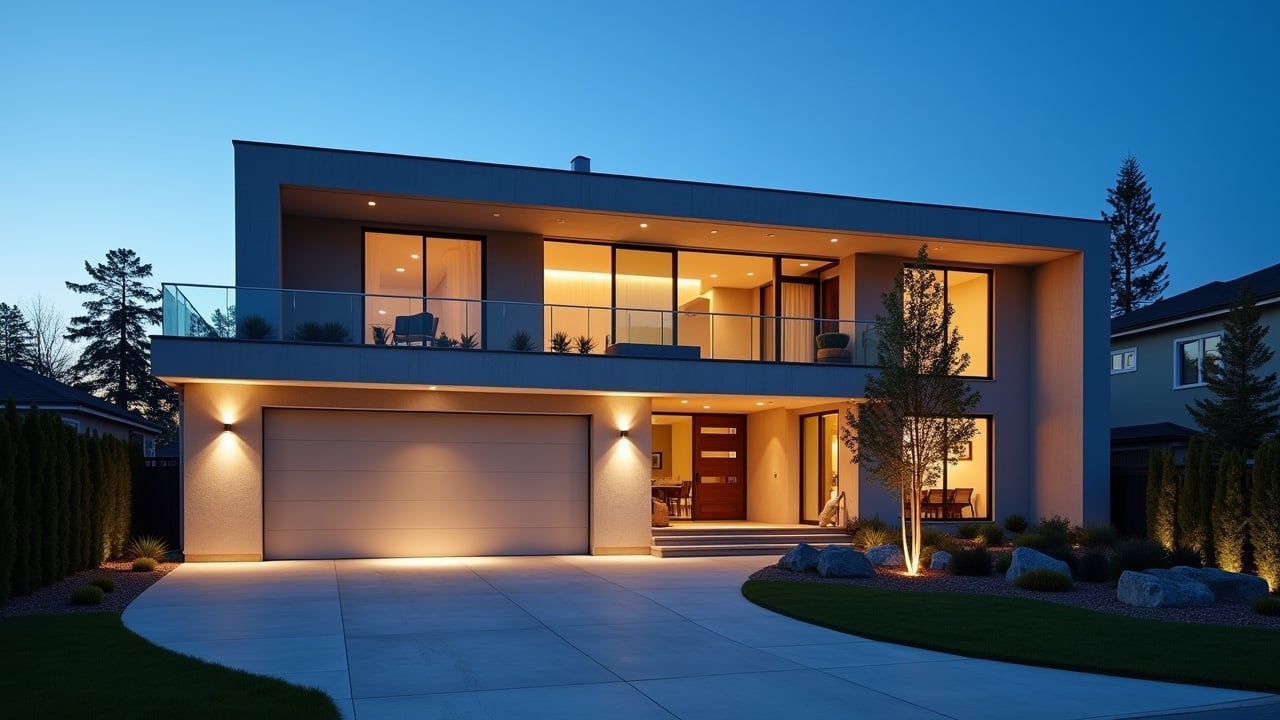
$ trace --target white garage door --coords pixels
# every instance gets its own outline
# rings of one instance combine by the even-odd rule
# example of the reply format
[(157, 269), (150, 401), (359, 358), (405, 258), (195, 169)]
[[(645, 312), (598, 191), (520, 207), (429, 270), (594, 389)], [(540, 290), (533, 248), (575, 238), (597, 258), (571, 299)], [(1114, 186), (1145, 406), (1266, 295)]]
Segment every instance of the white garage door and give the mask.
[(265, 409), (264, 414), (264, 556), (268, 559), (575, 554), (588, 552), (588, 426), (586, 417), (325, 410)]

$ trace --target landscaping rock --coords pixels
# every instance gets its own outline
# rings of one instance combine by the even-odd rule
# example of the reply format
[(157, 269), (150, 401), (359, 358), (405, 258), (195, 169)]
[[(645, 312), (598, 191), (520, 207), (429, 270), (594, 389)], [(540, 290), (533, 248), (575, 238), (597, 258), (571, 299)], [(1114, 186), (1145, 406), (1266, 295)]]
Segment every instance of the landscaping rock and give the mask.
[(779, 562), (779, 567), (796, 572), (806, 572), (816, 568), (818, 560), (819, 551), (807, 543), (800, 543), (793, 549), (783, 556)]
[(1157, 608), (1167, 608), (1211, 605), (1214, 601), (1214, 596), (1207, 586), (1199, 582), (1174, 579), (1167, 575), (1162, 577), (1144, 572), (1124, 571), (1119, 580), (1117, 588), (1117, 599), (1124, 603), (1140, 607)]
[(865, 556), (874, 566), (893, 567), (897, 567), (904, 566), (904, 560), (901, 548), (897, 545), (889, 544), (871, 547), (865, 552)]
[(951, 553), (941, 550), (937, 550), (932, 556), (929, 565), (929, 569), (934, 570), (945, 570), (949, 567), (952, 557)]
[(651, 527), (669, 527), (669, 510), (666, 504), (658, 500), (654, 499), (652, 502)]
[(1004, 577), (1008, 583), (1014, 583), (1022, 574), (1034, 570), (1045, 569), (1057, 572), (1070, 578), (1072, 574), (1068, 565), (1064, 562), (1028, 547), (1018, 547), (1013, 551), (1011, 563)]
[(1216, 601), (1247, 604), (1258, 598), (1265, 597), (1269, 592), (1269, 586), (1266, 580), (1255, 575), (1231, 572), (1216, 568), (1196, 568), (1185, 566), (1177, 566), (1171, 569), (1151, 569), (1144, 572), (1161, 577), (1167, 577), (1175, 580), (1197, 582), (1204, 584), (1213, 594)]
[(819, 553), (816, 566), (819, 575), (823, 577), (860, 578), (875, 577), (875, 569), (865, 555), (846, 546), (838, 545), (828, 545)]

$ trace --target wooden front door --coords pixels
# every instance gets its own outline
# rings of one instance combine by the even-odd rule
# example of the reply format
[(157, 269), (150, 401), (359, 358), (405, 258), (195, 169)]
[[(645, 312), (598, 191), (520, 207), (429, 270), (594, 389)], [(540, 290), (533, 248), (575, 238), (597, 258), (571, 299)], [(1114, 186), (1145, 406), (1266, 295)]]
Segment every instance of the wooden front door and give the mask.
[(746, 428), (745, 415), (694, 415), (693, 420), (693, 468), (694, 476), (693, 499), (693, 520), (745, 520), (745, 459), (746, 449), (745, 434)]

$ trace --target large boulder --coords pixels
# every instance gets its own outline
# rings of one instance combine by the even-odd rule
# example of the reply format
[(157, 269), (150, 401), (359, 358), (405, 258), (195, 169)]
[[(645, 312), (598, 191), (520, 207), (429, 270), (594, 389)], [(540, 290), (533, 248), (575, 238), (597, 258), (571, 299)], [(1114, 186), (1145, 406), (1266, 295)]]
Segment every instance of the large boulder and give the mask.
[(930, 560), (929, 567), (930, 570), (945, 570), (949, 567), (952, 557), (951, 553), (943, 550), (939, 550), (934, 552)]
[(867, 578), (875, 576), (875, 570), (870, 561), (863, 554), (843, 545), (828, 545), (819, 553), (816, 566), (819, 575), (823, 577), (854, 578)]
[(1117, 586), (1117, 600), (1130, 605), (1152, 608), (1170, 608), (1211, 605), (1214, 601), (1214, 596), (1207, 586), (1200, 582), (1185, 580), (1178, 580), (1168, 575), (1160, 576), (1143, 572), (1123, 571)]
[(876, 566), (891, 567), (901, 567), (905, 564), (901, 548), (898, 545), (888, 544), (870, 547), (865, 553), (866, 559)]
[(652, 500), (651, 523), (651, 527), (669, 527), (669, 510), (666, 504), (656, 499)]
[(1059, 573), (1069, 578), (1073, 576), (1069, 566), (1063, 561), (1054, 558), (1028, 547), (1018, 547), (1013, 551), (1011, 563), (1006, 573), (1006, 582), (1013, 583), (1023, 574), (1034, 570), (1045, 569)]
[(1197, 582), (1204, 584), (1213, 594), (1216, 601), (1232, 603), (1250, 603), (1255, 599), (1267, 596), (1269, 592), (1269, 586), (1266, 580), (1254, 575), (1226, 571), (1218, 568), (1194, 568), (1186, 566), (1177, 566), (1171, 569), (1151, 569), (1144, 572), (1161, 577), (1167, 577), (1175, 580)]
[(810, 545), (802, 542), (783, 556), (779, 562), (779, 567), (796, 572), (806, 572), (816, 568), (818, 561), (819, 551)]

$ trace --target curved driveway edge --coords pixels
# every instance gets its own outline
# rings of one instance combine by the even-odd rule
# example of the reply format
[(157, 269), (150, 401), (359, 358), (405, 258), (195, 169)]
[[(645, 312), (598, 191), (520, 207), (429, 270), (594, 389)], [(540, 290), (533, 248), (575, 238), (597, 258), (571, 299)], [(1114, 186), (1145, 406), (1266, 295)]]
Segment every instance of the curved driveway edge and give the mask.
[(635, 719), (778, 718), (816, 710), (821, 714), (846, 710), (863, 717), (975, 720), (1021, 719), (1072, 720), (1249, 707), (1273, 695), (1094, 675), (972, 659), (862, 639), (779, 616), (749, 603), (739, 594), (743, 580), (775, 557), (659, 559), (645, 556), (353, 560), (186, 564), (175, 570), (134, 601), (123, 615), (125, 626), (158, 645), (202, 659), (322, 689), (335, 698), (345, 717), (366, 720), (411, 716)]

